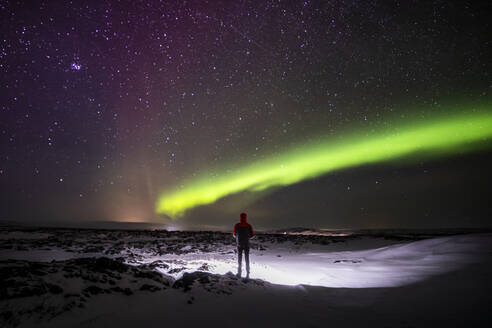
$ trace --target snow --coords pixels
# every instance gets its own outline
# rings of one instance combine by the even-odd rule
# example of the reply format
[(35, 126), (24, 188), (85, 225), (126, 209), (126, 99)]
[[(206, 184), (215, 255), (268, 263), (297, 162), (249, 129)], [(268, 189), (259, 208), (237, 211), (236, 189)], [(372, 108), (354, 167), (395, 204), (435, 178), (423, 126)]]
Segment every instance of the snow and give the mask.
[[(45, 286), (58, 285), (63, 290), (60, 294), (44, 293), (38, 295), (9, 298), (0, 301), (0, 326), (11, 327), (16, 322), (22, 327), (126, 327), (141, 326), (150, 327), (199, 325), (205, 327), (252, 327), (281, 326), (285, 327), (358, 326), (387, 326), (408, 327), (463, 326), (486, 327), (491, 315), (487, 305), (491, 302), (492, 234), (470, 234), (421, 239), (384, 238), (371, 236), (344, 236), (320, 238), (311, 236), (258, 235), (251, 250), (251, 280), (238, 279), (234, 275), (237, 264), (233, 241), (228, 234), (198, 232), (162, 233), (158, 232), (74, 231), (68, 230), (64, 232), (36, 231), (11, 231), (7, 233), (17, 238), (0, 238), (0, 272), (19, 266), (19, 277), (3, 277), (6, 290), (16, 293), (23, 291), (15, 286)], [(90, 266), (77, 270), (79, 263), (89, 263), (84, 258), (95, 258), (105, 256), (106, 269)], [(23, 267), (45, 272), (26, 281), (22, 280)], [(112, 266), (122, 266), (121, 273), (111, 271)], [(132, 293), (127, 295), (115, 287), (127, 288)], [(244, 311), (248, 311), (247, 320), (242, 321)], [(162, 278), (157, 279), (151, 272), (158, 272)], [(111, 258), (119, 260), (121, 264), (112, 264)], [(172, 289), (165, 281), (175, 281)], [(43, 267), (31, 261), (45, 262)]]
[(52, 236), (52, 234), (48, 233), (36, 233), (20, 231), (1, 231), (0, 234), (0, 240), (11, 239), (38, 239), (47, 238)]
[[(396, 287), (424, 280), (432, 276), (455, 270), (476, 260), (472, 255), (480, 246), (481, 239), (476, 237), (463, 236), (459, 237), (445, 237), (419, 241), (406, 244), (398, 244), (374, 249), (364, 250), (332, 252), (332, 246), (306, 245), (297, 250), (292, 246), (284, 246), (270, 245), (267, 254), (251, 250), (251, 277), (264, 280), (275, 284), (290, 285), (297, 285), (301, 284), (327, 287), (356, 288)], [(174, 277), (178, 278), (185, 272), (193, 272), (206, 262), (210, 265), (210, 272), (218, 274), (224, 274), (229, 271), (235, 272), (237, 265), (236, 255), (192, 253), (184, 255), (167, 254), (159, 257), (148, 257), (148, 263), (158, 260), (174, 260), (179, 259), (186, 262), (187, 268)], [(190, 250), (192, 246), (186, 246), (182, 250)]]

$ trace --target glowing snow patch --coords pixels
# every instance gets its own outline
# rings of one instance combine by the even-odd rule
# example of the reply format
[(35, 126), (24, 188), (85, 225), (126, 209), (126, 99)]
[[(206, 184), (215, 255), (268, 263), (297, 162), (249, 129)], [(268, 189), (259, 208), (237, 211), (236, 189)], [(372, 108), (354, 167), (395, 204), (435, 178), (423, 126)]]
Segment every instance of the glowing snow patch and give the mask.
[[(335, 252), (324, 251), (322, 247), (312, 252), (294, 252), (290, 249), (270, 249), (261, 256), (255, 250), (251, 250), (251, 273), (250, 278), (264, 280), (274, 284), (289, 285), (307, 285), (342, 288), (363, 288), (394, 287), (406, 285), (427, 279), (433, 276), (456, 270), (466, 265), (481, 261), (479, 255), (481, 250), (490, 248), (490, 236), (455, 236), (449, 237), (437, 238), (367, 250)], [(190, 272), (197, 271), (203, 264), (207, 264), (208, 269), (203, 271), (224, 275), (228, 272), (237, 273), (237, 261), (235, 256), (214, 254), (209, 253), (203, 254), (198, 253), (181, 255), (166, 255), (162, 257), (149, 259), (153, 261), (158, 259), (175, 261), (178, 259), (183, 262), (175, 267), (184, 267), (188, 268), (172, 276), (179, 279), (184, 272)], [(159, 270), (168, 275), (167, 270)], [(324, 249), (330, 249), (327, 245)]]
[(182, 216), (186, 211), (194, 207), (213, 203), (222, 197), (243, 191), (259, 191), (275, 186), (286, 186), (323, 175), (330, 171), (391, 160), (412, 154), (431, 157), (446, 156), (476, 150), (478, 145), (484, 148), (492, 135), (492, 112), (488, 106), (482, 110), (444, 116), (411, 123), (387, 125), (392, 127), (380, 128), (374, 131), (369, 131), (336, 139), (332, 136), (318, 142), (313, 142), (293, 148), (265, 159), (239, 167), (225, 168), (221, 174), (207, 174), (183, 183), (183, 187), (162, 194), (158, 199), (156, 205), (156, 212), (175, 218)]
[(397, 287), (424, 280), (432, 276), (451, 271), (478, 260), (473, 254), (482, 247), (479, 243), (487, 240), (468, 236), (461, 237), (450, 237), (430, 239), (404, 244), (399, 244), (381, 248), (361, 251), (323, 252), (289, 255), (280, 257), (268, 256), (254, 257), (252, 268), (252, 277), (262, 279), (273, 283), (287, 285), (296, 285), (300, 284), (331, 287), (358, 288)]

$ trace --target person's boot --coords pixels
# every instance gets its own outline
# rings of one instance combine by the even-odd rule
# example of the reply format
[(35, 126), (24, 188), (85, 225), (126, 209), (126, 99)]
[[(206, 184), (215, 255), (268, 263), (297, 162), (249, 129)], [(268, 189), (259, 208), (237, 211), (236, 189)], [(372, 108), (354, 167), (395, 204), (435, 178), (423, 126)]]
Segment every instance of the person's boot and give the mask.
[(236, 277), (240, 278), (241, 276), (242, 270), (240, 265), (238, 268), (238, 270), (236, 276)]
[(249, 279), (250, 272), (248, 270), (247, 272), (246, 279)]

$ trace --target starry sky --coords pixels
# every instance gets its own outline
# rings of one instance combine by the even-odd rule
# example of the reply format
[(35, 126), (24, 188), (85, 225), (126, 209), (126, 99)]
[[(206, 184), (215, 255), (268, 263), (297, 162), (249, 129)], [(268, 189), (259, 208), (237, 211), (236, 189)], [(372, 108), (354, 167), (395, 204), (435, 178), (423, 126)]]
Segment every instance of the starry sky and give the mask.
[(261, 228), (296, 226), (339, 228), (491, 227), (490, 190), (492, 159), (490, 140), (483, 140), (479, 151), (458, 153), (440, 158), (407, 156), (394, 161), (343, 169), (287, 186), (228, 195), (214, 203), (193, 208), (177, 220), (156, 211), (156, 202), (165, 191), (185, 187), (186, 182), (210, 172), (227, 173), (241, 165), (262, 161), (292, 146), (327, 138), (342, 142), (348, 132), (394, 127), (410, 118), (444, 117), (449, 109), (492, 105), (490, 16), (492, 9), (488, 1), (169, 1), (5, 1), (0, 1), (0, 219), (24, 222), (139, 221), (162, 223), (185, 228), (203, 229), (232, 226), (240, 212), (247, 211), (252, 223)]

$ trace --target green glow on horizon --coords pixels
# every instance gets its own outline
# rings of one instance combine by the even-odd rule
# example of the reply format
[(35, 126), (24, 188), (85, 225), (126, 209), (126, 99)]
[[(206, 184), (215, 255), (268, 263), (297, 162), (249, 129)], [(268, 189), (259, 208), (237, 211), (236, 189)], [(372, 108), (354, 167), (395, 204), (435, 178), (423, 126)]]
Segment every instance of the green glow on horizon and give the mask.
[(483, 148), (492, 135), (492, 108), (488, 107), (478, 111), (445, 115), (402, 125), (398, 127), (380, 129), (373, 132), (365, 132), (342, 137), (332, 136), (317, 142), (313, 142), (289, 149), (265, 159), (241, 166), (231, 167), (223, 174), (213, 176), (210, 174), (185, 182), (181, 188), (161, 194), (156, 203), (156, 212), (178, 218), (188, 210), (197, 206), (211, 204), (223, 197), (244, 191), (258, 191), (277, 186), (286, 186), (305, 180), (315, 178), (332, 171), (368, 164), (398, 159), (410, 154), (432, 157), (448, 156), (456, 153), (476, 150), (477, 145)]

